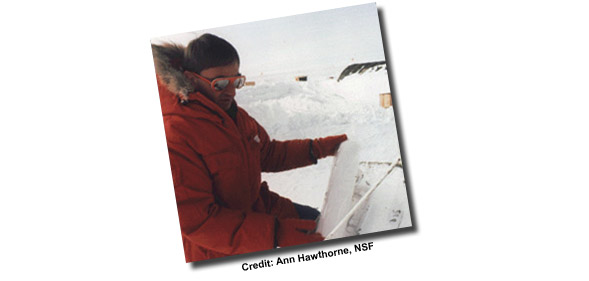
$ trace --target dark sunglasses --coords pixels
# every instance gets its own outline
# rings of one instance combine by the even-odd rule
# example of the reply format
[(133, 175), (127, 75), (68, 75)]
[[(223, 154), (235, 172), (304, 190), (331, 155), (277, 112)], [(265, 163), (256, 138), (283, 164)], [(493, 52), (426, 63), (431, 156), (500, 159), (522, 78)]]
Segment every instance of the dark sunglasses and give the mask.
[(187, 71), (185, 72), (200, 79), (208, 83), (210, 83), (211, 88), (215, 91), (220, 92), (224, 90), (228, 85), (233, 84), (236, 89), (238, 89), (242, 88), (245, 84), (246, 77), (245, 76), (223, 77), (217, 78), (213, 80), (212, 81), (204, 77), (203, 77), (196, 73)]

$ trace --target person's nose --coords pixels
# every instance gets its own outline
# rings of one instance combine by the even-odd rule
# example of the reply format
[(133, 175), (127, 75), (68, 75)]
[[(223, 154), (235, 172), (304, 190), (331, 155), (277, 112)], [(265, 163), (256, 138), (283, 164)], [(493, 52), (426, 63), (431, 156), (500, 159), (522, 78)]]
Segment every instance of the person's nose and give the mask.
[(231, 96), (231, 97), (235, 97), (236, 93), (236, 87), (233, 85), (228, 85), (225, 90), (225, 94)]

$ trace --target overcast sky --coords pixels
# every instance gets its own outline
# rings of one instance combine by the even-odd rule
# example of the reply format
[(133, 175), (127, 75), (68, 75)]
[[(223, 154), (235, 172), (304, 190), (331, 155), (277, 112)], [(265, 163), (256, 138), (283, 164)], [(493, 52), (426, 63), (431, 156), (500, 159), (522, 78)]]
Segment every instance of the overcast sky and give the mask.
[(320, 68), (341, 68), (353, 63), (384, 60), (384, 54), (376, 5), (373, 3), (362, 5), (286, 17), (192, 32), (156, 38), (152, 42), (170, 41), (186, 45), (189, 41), (206, 32), (212, 33), (226, 39), (236, 47), (240, 55), (241, 61), (241, 72), (247, 75), (257, 75), (261, 73), (286, 72), (302, 72)]

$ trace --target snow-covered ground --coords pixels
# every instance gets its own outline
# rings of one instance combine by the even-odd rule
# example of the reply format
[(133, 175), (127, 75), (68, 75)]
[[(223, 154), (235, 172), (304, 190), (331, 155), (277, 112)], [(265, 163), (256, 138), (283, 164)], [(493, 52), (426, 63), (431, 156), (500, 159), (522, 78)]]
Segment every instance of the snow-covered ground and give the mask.
[[(390, 92), (386, 70), (374, 71), (351, 75), (337, 83), (337, 78), (345, 66), (338, 68), (324, 69), (308, 73), (279, 73), (248, 76), (248, 81), (254, 81), (256, 86), (247, 86), (238, 91), (236, 99), (239, 104), (264, 127), (272, 138), (282, 140), (301, 138), (313, 138), (346, 133), (349, 138), (360, 145), (359, 160), (370, 162), (396, 162), (400, 155), (393, 110), (394, 106), (385, 109), (379, 106), (379, 94)], [(382, 183), (372, 195), (368, 204), (369, 208), (360, 232), (362, 234), (411, 226), (407, 196), (402, 169), (395, 169)], [(263, 173), (262, 178), (269, 183), (271, 189), (296, 202), (309, 205), (321, 209), (333, 164), (333, 156), (319, 161), (316, 165), (278, 173)], [(374, 184), (387, 171), (377, 165), (372, 165), (366, 174)], [(295, 76), (308, 74), (308, 82), (295, 82)]]

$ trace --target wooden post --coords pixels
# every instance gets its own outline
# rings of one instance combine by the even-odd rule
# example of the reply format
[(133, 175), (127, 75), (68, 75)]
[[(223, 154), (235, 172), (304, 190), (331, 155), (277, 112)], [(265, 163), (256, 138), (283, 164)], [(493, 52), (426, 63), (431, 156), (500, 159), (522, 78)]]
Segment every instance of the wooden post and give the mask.
[(391, 93), (381, 93), (380, 96), (380, 106), (384, 108), (387, 108), (392, 106), (392, 97)]

